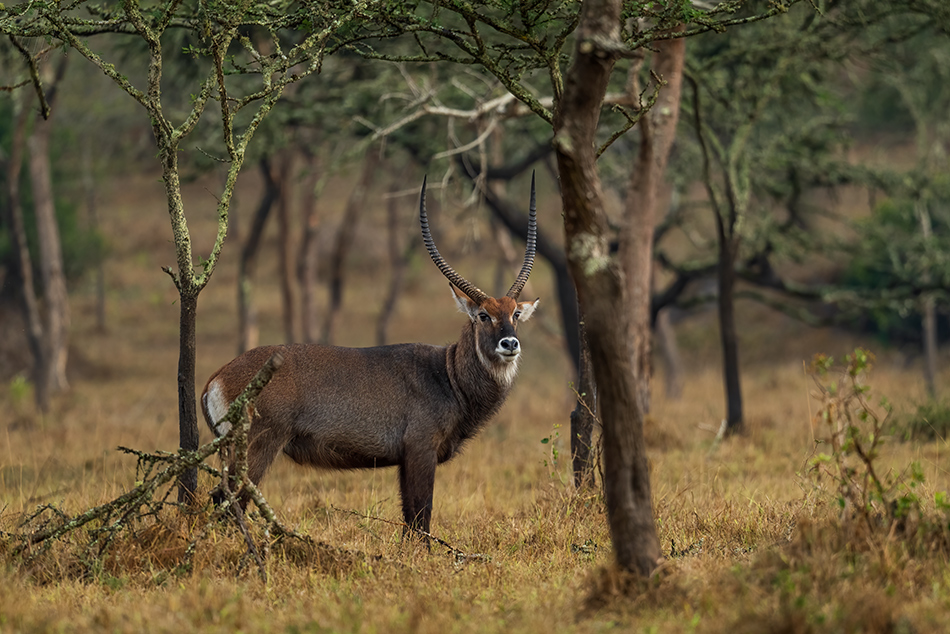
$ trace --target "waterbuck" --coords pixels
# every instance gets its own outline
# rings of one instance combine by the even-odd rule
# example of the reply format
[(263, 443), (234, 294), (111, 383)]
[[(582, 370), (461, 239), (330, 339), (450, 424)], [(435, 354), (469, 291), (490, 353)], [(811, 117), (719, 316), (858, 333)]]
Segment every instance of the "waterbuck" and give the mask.
[(353, 469), (398, 466), (403, 516), (407, 526), (429, 532), (436, 466), (452, 458), (498, 411), (509, 392), (519, 364), (521, 348), (517, 335), (518, 324), (529, 319), (539, 302), (517, 302), (534, 264), (536, 235), (535, 185), (532, 180), (527, 244), (522, 269), (505, 297), (492, 298), (455, 272), (440, 255), (431, 236), (425, 206), (425, 180), (420, 197), (420, 220), (423, 240), (433, 262), (448, 280), (459, 309), (469, 317), (457, 342), (447, 346), (412, 343), (362, 348), (350, 348), (311, 344), (259, 347), (243, 354), (213, 373), (204, 389), (201, 400), (204, 416), (214, 435), (224, 435), (229, 424), (217, 425), (229, 406), (268, 359), (278, 349), (284, 354), (283, 366), (258, 397), (249, 433), (248, 476), (258, 484), (280, 451), (301, 465), (330, 469)]

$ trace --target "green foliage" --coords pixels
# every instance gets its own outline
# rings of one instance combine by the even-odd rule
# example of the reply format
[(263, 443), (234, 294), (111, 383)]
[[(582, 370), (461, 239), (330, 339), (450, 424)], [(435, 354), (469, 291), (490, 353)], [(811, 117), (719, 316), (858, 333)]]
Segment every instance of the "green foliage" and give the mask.
[(891, 433), (905, 440), (918, 440), (927, 441), (938, 440), (945, 441), (950, 439), (950, 402), (931, 400), (917, 406), (914, 412), (895, 417)]
[(819, 486), (825, 480), (833, 481), (843, 523), (857, 522), (873, 534), (882, 526), (888, 532), (895, 530), (909, 537), (919, 531), (946, 530), (947, 493), (935, 494), (935, 504), (942, 517), (935, 521), (928, 517), (920, 492), (925, 479), (921, 464), (915, 459), (899, 473), (891, 471), (881, 474), (880, 458), (893, 409), (884, 397), (875, 405), (870, 401), (871, 390), (866, 381), (874, 362), (874, 354), (858, 347), (854, 352), (846, 356), (844, 366), (836, 365), (833, 358), (823, 355), (815, 355), (811, 368), (821, 405), (813, 423), (821, 436), (817, 442), (827, 448), (811, 460), (811, 472)]
[(14, 376), (9, 385), (9, 390), (10, 398), (14, 405), (14, 407), (18, 407), (26, 402), (32, 391), (32, 385), (28, 378), (21, 372)]
[[(888, 198), (880, 202), (869, 217), (855, 223), (856, 239), (841, 249), (850, 256), (838, 284), (852, 294), (851, 310), (843, 304), (845, 319), (852, 324), (875, 333), (885, 342), (920, 341), (921, 333), (918, 297), (925, 288), (934, 289), (945, 287), (950, 281), (950, 218), (946, 211), (950, 206), (950, 198), (935, 194), (930, 204), (905, 197)], [(931, 237), (925, 238), (921, 230), (920, 205), (926, 205), (930, 210)]]

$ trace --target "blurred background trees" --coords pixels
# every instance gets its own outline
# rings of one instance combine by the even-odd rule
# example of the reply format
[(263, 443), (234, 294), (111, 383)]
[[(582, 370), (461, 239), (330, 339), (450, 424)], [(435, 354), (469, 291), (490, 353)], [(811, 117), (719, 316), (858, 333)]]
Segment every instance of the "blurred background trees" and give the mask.
[[(4, 213), (0, 215), (0, 315), (22, 312), (26, 337), (4, 347), (3, 378), (28, 372), (42, 410), (65, 382), (69, 316), (66, 289), (96, 278), (102, 303), (100, 325), (108, 328), (109, 283), (99, 268), (117, 237), (97, 220), (97, 186), (139, 172), (156, 173), (155, 144), (178, 181), (216, 182), (219, 238), (203, 260), (182, 249), (173, 277), (181, 294), (182, 315), (193, 314), (228, 229), (240, 255), (236, 286), (237, 350), (257, 345), (254, 284), (281, 285), (283, 340), (334, 342), (336, 321), (345, 313), (347, 273), (354, 260), (380, 271), (378, 343), (390, 340), (389, 318), (406, 289), (405, 271), (417, 264), (413, 205), (423, 172), (442, 190), (432, 203), (462, 200), (452, 236), (502, 271), (523, 231), (527, 174), (534, 167), (544, 188), (558, 190), (557, 167), (551, 145), (579, 20), (577, 3), (386, 3), (346, 9), (333, 3), (294, 2), (217, 7), (143, 2), (145, 28), (108, 3), (95, 9), (92, 21), (71, 12), (58, 25), (37, 6), (18, 4), (0, 9), (5, 95), (0, 105)], [(603, 192), (603, 236), (610, 256), (629, 255), (630, 335), (639, 409), (648, 413), (656, 333), (663, 333), (664, 372), (677, 372), (676, 322), (700, 318), (715, 303), (725, 398), (724, 433), (742, 430), (742, 302), (759, 301), (817, 326), (870, 330), (887, 342), (921, 349), (930, 393), (936, 398), (937, 347), (947, 331), (945, 310), (950, 258), (947, 164), (950, 47), (947, 12), (939, 1), (795, 3), (786, 14), (752, 21), (774, 5), (753, 2), (728, 15), (686, 2), (660, 10), (634, 2), (621, 6), (623, 47), (609, 76), (592, 141)], [(551, 208), (540, 226), (539, 251), (553, 272), (559, 316), (554, 331), (578, 369), (583, 341), (558, 209)], [(233, 187), (243, 162), (253, 167), (262, 185), (232, 208)], [(859, 190), (868, 202), (865, 212), (846, 217), (833, 212), (835, 196)], [(194, 369), (179, 368), (186, 425), (194, 424)], [(386, 191), (385, 226), (365, 222), (360, 214)], [(106, 60), (97, 66), (76, 58), (88, 39)], [(256, 263), (267, 257), (279, 261), (277, 280), (262, 279)], [(269, 253), (260, 238), (271, 221), (279, 226), (278, 247)], [(598, 412), (594, 388), (582, 387), (580, 411)], [(692, 33), (680, 50), (665, 41), (683, 27)], [(743, 22), (725, 37), (716, 21)], [(50, 48), (44, 33), (77, 49)], [(169, 211), (184, 211), (170, 186)], [(679, 63), (685, 68), (683, 90), (677, 90)]]

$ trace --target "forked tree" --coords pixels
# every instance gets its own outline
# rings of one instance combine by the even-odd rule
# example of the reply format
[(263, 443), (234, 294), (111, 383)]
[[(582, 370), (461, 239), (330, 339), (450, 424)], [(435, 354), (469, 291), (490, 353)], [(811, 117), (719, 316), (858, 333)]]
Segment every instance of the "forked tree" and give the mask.
[[(178, 393), (180, 449), (193, 452), (199, 445), (195, 389), (196, 317), (199, 294), (212, 277), (227, 234), (230, 200), (249, 145), (259, 125), (268, 116), (285, 87), (319, 71), (324, 56), (347, 44), (344, 38), (352, 23), (367, 19), (370, 2), (358, 2), (342, 10), (326, 3), (280, 1), (276, 2), (188, 3), (176, 0), (155, 4), (131, 0), (106, 6), (81, 0), (71, 3), (24, 3), (0, 9), (0, 33), (8, 36), (50, 38), (72, 48), (96, 66), (147, 112), (155, 139), (177, 259), (176, 271), (165, 267), (179, 293), (180, 318), (179, 333)], [(227, 177), (217, 203), (218, 228), (214, 243), (207, 257), (195, 259), (181, 191), (179, 156), (202, 116), (212, 114), (211, 104), (217, 105), (223, 164), (227, 167)], [(162, 89), (163, 67), (169, 57), (182, 54), (178, 39), (168, 48), (165, 43), (172, 30), (187, 30), (192, 41), (187, 50), (203, 73), (183, 118), (175, 123), (166, 110)], [(111, 63), (92, 47), (93, 35), (114, 34), (138, 39), (148, 48), (144, 85), (139, 86), (129, 79), (139, 68), (118, 69), (122, 62)], [(190, 499), (197, 487), (197, 469), (192, 469), (180, 479), (180, 500)], [(267, 35), (252, 41), (248, 31)], [(80, 10), (86, 10), (91, 17), (79, 17)]]

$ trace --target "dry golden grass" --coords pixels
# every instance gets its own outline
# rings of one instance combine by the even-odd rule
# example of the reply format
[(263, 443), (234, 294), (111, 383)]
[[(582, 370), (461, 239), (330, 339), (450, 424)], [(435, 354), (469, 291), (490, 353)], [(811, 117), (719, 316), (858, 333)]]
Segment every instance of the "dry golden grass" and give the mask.
[[(667, 561), (653, 580), (630, 580), (612, 569), (608, 529), (600, 495), (574, 492), (569, 482), (567, 416), (572, 406), (569, 367), (558, 345), (549, 274), (540, 265), (531, 283), (547, 308), (523, 333), (527, 357), (511, 398), (495, 421), (454, 461), (438, 469), (432, 532), (463, 552), (485, 556), (463, 560), (401, 539), (395, 471), (331, 473), (306, 470), (280, 458), (261, 488), (283, 521), (319, 542), (315, 549), (290, 542), (273, 547), (262, 582), (236, 531), (222, 524), (200, 545), (191, 574), (171, 575), (200, 516), (185, 519), (170, 511), (158, 523), (120, 537), (103, 559), (84, 558), (84, 531), (25, 565), (10, 556), (12, 541), (0, 541), (4, 562), (0, 577), (0, 632), (82, 631), (463, 632), (620, 631), (669, 632), (940, 632), (950, 627), (950, 575), (946, 547), (935, 532), (912, 539), (846, 530), (838, 523), (833, 491), (816, 487), (805, 471), (815, 448), (811, 418), (818, 407), (802, 365), (817, 351), (840, 355), (862, 341), (839, 331), (812, 331), (745, 302), (740, 307), (747, 435), (712, 445), (724, 409), (713, 321), (701, 316), (678, 325), (689, 370), (681, 400), (665, 400), (658, 380), (648, 428), (657, 524)], [(45, 503), (71, 514), (112, 499), (135, 484), (135, 459), (115, 451), (115, 446), (172, 450), (177, 444), (177, 312), (174, 289), (158, 267), (175, 261), (161, 204), (144, 209), (134, 194), (157, 184), (143, 181), (114, 192), (107, 216), (115, 252), (109, 266), (109, 330), (95, 333), (90, 290), (73, 292), (72, 390), (43, 418), (11, 390), (3, 390), (0, 406), (8, 415), (0, 426), (0, 531), (16, 531), (23, 516)], [(452, 341), (462, 323), (437, 272), (420, 258), (409, 276), (410, 297), (401, 304), (394, 340)], [(236, 244), (228, 244), (225, 260), (200, 302), (198, 382), (233, 355), (235, 338), (234, 291)], [(370, 345), (381, 277), (365, 254), (378, 244), (368, 231), (346, 295), (344, 345)], [(948, 488), (949, 447), (942, 441), (922, 445), (891, 442), (880, 465), (900, 470), (916, 459), (926, 474), (923, 499)], [(879, 351), (871, 385), (906, 410), (925, 398), (918, 371), (895, 352)], [(263, 342), (280, 340), (277, 290), (262, 283), (257, 288)], [(210, 244), (214, 209), (209, 195), (197, 184), (191, 194), (196, 245)], [(484, 270), (475, 254), (451, 258), (460, 271)], [(542, 203), (542, 223), (558, 221), (557, 211)], [(274, 279), (265, 257), (259, 280)]]

